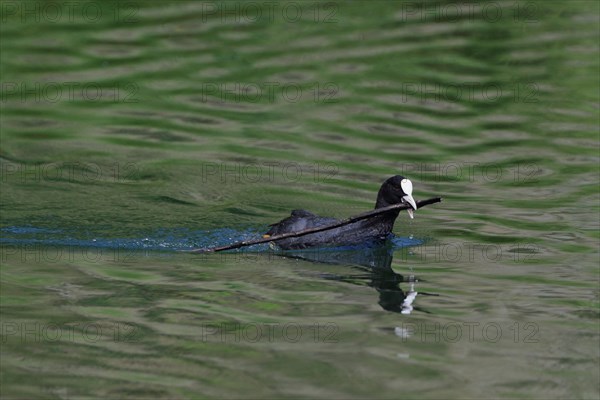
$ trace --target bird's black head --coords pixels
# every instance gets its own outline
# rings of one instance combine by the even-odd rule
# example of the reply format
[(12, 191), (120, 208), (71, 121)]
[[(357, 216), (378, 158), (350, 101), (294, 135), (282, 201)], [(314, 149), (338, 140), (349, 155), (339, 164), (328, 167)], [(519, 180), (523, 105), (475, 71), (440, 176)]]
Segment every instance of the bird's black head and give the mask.
[(416, 203), (412, 196), (412, 182), (408, 179), (400, 175), (396, 175), (386, 180), (382, 185), (378, 193), (377, 200), (375, 208), (380, 208), (395, 204), (402, 203), (410, 204), (412, 206), (413, 210), (409, 209), (407, 210), (413, 219), (413, 211), (417, 209)]

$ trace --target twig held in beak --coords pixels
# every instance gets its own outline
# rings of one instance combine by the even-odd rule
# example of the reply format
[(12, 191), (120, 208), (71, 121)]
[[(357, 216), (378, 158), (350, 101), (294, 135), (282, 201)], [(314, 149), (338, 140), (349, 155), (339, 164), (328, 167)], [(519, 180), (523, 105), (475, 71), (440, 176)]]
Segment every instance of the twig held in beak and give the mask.
[[(346, 225), (350, 223), (365, 219), (393, 210), (400, 210), (413, 209), (412, 205), (404, 203), (400, 203), (389, 206), (380, 208), (360, 214), (356, 216), (327, 225), (279, 235), (267, 237), (263, 237), (259, 239), (239, 242), (230, 245), (208, 248), (200, 248), (187, 251), (193, 253), (198, 253), (217, 252), (239, 248), (262, 243), (272, 242), (286, 238), (303, 236), (309, 234), (336, 228)], [(417, 209), (428, 205), (441, 202), (443, 198), (437, 197), (416, 202)]]

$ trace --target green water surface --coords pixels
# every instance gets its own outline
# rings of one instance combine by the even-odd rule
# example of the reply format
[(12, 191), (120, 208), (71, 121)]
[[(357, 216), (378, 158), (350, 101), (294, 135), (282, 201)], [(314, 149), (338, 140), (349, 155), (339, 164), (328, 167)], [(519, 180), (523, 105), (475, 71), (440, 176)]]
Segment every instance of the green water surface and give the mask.
[[(599, 356), (599, 3), (594, 1), (508, 1), (482, 3), (374, 1), (334, 2), (196, 2), (190, 1), (64, 2), (4, 1), (0, 3), (1, 273), (1, 356), (0, 389), (3, 398), (556, 398), (599, 399)], [(417, 211), (414, 221), (402, 212), (393, 230), (397, 236), (421, 245), (397, 248), (390, 266), (403, 282), (384, 281), (348, 262), (326, 263), (279, 256), (270, 252), (198, 255), (175, 252), (176, 247), (223, 243), (253, 236), (299, 207), (340, 219), (372, 208), (380, 182), (397, 173), (411, 178), (417, 200), (442, 195), (444, 202)], [(385, 296), (418, 292), (410, 312), (392, 312), (381, 305)], [(164, 244), (165, 252), (144, 244)]]

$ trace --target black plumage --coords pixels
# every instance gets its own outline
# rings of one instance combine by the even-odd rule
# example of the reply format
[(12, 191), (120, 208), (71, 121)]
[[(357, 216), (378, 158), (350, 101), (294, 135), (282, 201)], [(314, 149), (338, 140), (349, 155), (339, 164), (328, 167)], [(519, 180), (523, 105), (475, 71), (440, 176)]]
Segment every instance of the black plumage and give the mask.
[[(355, 245), (372, 240), (384, 239), (391, 233), (396, 219), (399, 213), (396, 209), (367, 219), (354, 222), (335, 228), (302, 236), (274, 241), (281, 249), (301, 249), (319, 246), (342, 246)], [(293, 210), (290, 216), (273, 225), (265, 235), (274, 236), (292, 232), (296, 232), (337, 222), (335, 218), (319, 216), (305, 210)], [(379, 189), (375, 209), (399, 203), (409, 203), (416, 211), (416, 204), (412, 196), (412, 182), (402, 176), (398, 175), (386, 180)], [(412, 218), (412, 210), (408, 210), (410, 214)]]

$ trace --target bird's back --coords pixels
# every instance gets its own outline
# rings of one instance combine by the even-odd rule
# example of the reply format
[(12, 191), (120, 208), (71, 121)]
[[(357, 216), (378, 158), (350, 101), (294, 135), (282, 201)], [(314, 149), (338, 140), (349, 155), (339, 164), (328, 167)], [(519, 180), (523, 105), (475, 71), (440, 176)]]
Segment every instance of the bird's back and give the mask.
[[(391, 231), (397, 212), (391, 212), (363, 220), (350, 223), (339, 227), (301, 236), (274, 241), (278, 246), (284, 249), (302, 249), (317, 246), (338, 246), (355, 245), (371, 239), (378, 239), (386, 237)], [(284, 219), (277, 223), (272, 225), (266, 235), (274, 236), (292, 232), (299, 232), (303, 230), (339, 222), (337, 219), (330, 217), (322, 217), (305, 210), (293, 210), (290, 217)]]
[(270, 225), (271, 227), (266, 234), (271, 236), (294, 232), (298, 232), (303, 230), (325, 225), (337, 222), (337, 219), (330, 217), (322, 217), (305, 210), (300, 209), (292, 211), (290, 216), (274, 224)]

